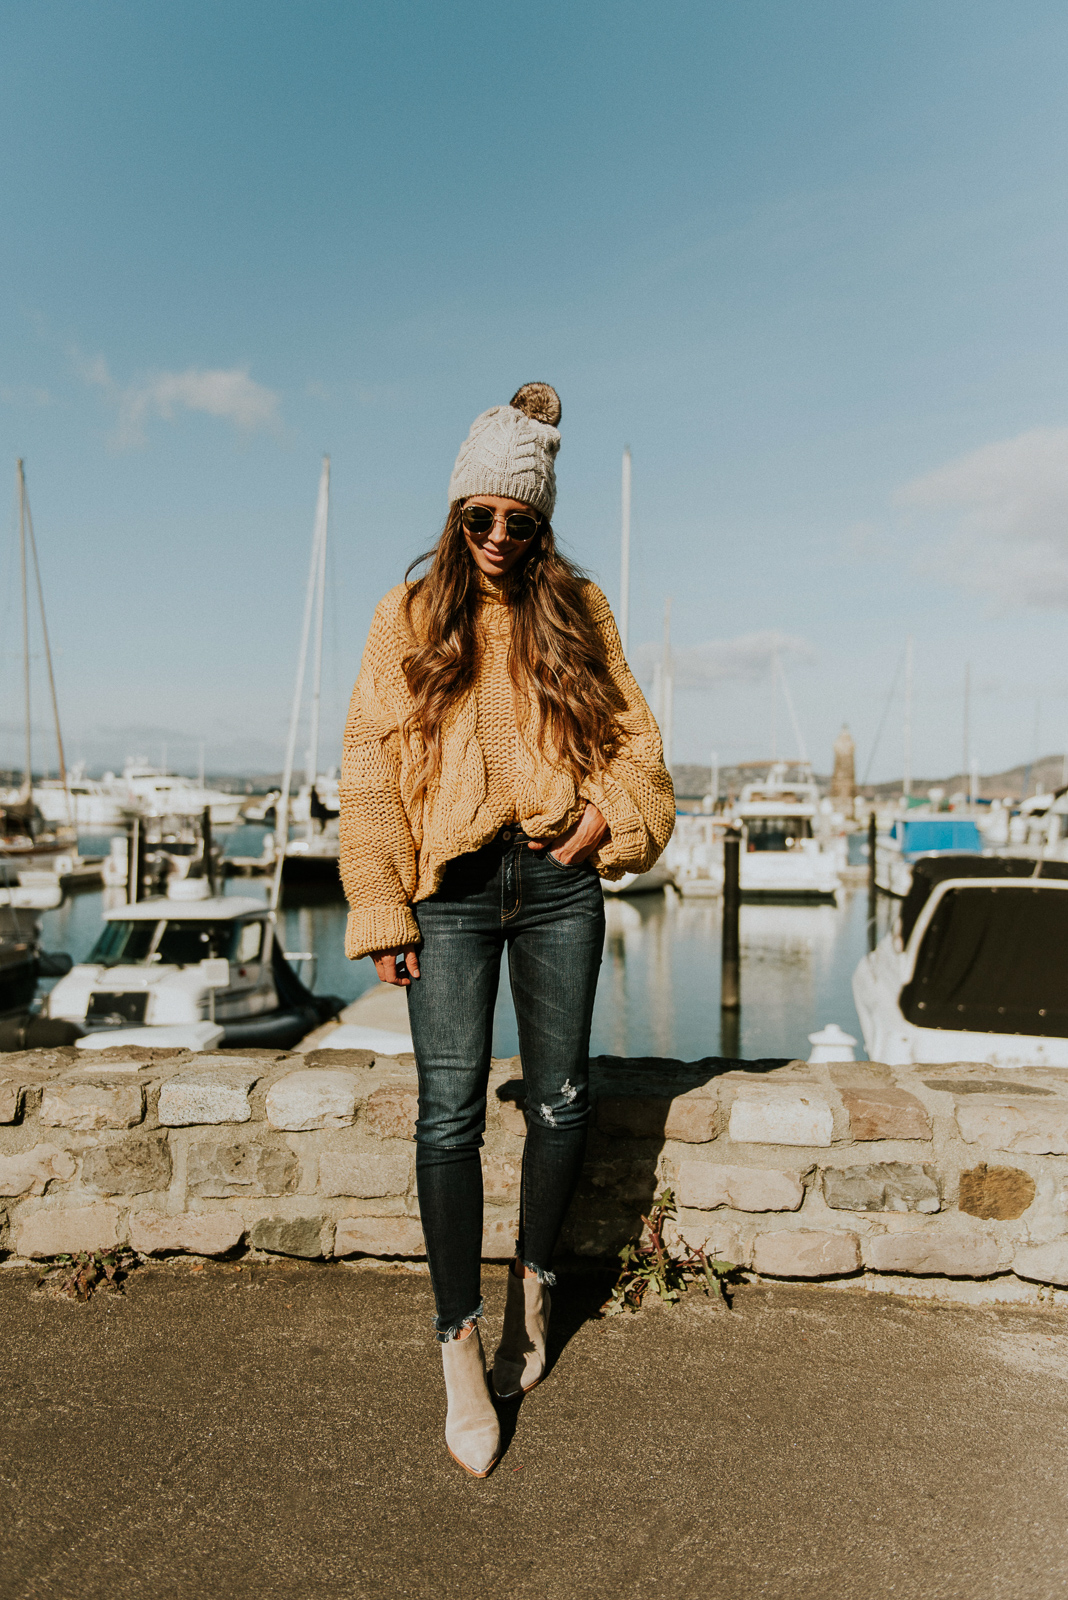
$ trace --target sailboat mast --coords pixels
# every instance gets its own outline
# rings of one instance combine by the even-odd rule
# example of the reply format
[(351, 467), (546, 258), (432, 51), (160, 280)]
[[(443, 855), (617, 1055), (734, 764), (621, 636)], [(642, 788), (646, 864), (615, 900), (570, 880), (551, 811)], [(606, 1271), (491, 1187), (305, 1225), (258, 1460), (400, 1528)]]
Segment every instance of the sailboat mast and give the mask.
[(73, 826), (74, 820), (68, 781), (55, 681), (38, 555), (31, 509), (28, 497), (23, 491), (23, 498), (30, 553), (32, 558), (39, 605), (42, 633), (57, 747), (59, 775), (65, 792), (68, 824)]
[(662, 685), (662, 723), (661, 728), (665, 763), (670, 771), (673, 753), (674, 681), (671, 642), (671, 620), (672, 598), (667, 596), (665, 603), (663, 634)]
[(631, 487), (631, 452), (629, 445), (624, 447), (622, 465), (620, 605), (619, 627), (622, 649), (626, 656), (629, 639), (630, 581)]
[(320, 532), (320, 514), (324, 504), (324, 478), (328, 478), (328, 469), (324, 459), (324, 472), (321, 479), (306, 592), (297, 673), (288, 734), (281, 794), (276, 806), (276, 863), (270, 902), (271, 911), (276, 912), (280, 900), (282, 877), (288, 839), (290, 795), (313, 608), (317, 584)]
[(25, 484), (23, 459), (19, 458), (17, 462), (22, 612), (25, 737), (25, 754), (24, 789), (27, 800), (32, 799), (32, 753), (30, 656), (29, 635), (27, 562), (25, 512)]
[(903, 735), (903, 778), (902, 791), (903, 797), (907, 800), (911, 792), (912, 738), (913, 653), (913, 637), (910, 633), (907, 637), (906, 646), (905, 673), (905, 701)]
[(326, 557), (329, 505), (330, 458), (324, 455), (322, 467), (316, 518), (316, 536), (318, 552), (313, 688), (311, 724), (306, 772), (306, 781), (310, 789), (315, 782), (318, 772), (325, 589)]

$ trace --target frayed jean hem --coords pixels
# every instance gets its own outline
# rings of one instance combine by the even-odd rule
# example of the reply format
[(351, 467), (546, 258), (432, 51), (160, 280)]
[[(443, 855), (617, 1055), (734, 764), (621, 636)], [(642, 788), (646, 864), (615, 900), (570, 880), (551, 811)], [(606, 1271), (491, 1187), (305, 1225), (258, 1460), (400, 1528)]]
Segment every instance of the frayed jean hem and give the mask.
[(474, 1312), (460, 1319), (447, 1327), (442, 1327), (442, 1319), (436, 1315), (433, 1320), (433, 1326), (437, 1340), (441, 1343), (450, 1342), (458, 1337), (464, 1329), (474, 1324), (484, 1315), (484, 1302), (480, 1301), (478, 1306)]

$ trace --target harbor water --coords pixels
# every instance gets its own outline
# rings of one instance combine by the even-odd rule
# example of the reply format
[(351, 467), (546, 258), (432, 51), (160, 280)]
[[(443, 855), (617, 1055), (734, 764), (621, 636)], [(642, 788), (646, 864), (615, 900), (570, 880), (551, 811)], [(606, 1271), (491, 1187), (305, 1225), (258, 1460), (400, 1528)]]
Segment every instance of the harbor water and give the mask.
[[(607, 937), (590, 1042), (593, 1054), (672, 1057), (688, 1061), (715, 1054), (748, 1058), (808, 1056), (808, 1035), (833, 1021), (858, 1039), (857, 1058), (865, 1056), (851, 990), (851, 975), (867, 947), (867, 898), (863, 890), (841, 889), (838, 904), (743, 904), (740, 915), (742, 1007), (736, 1037), (722, 1031), (719, 1003), (721, 901), (685, 899), (670, 890), (631, 897), (606, 896)], [(285, 951), (314, 953), (317, 959), (314, 990), (352, 1001), (378, 981), (370, 961), (349, 962), (344, 955), (345, 904), (338, 896), (288, 891), (280, 916)], [(86, 958), (100, 932), (105, 891), (81, 890), (43, 918), (44, 948), (68, 951), (76, 962)], [(519, 1040), (504, 967), (496, 1012), (493, 1049), (498, 1057), (516, 1054)], [(267, 900), (267, 884), (263, 878), (228, 878), (224, 892)], [(228, 854), (257, 853), (261, 831), (246, 828), (226, 842)], [(892, 907), (883, 901), (880, 914), (883, 927)], [(82, 845), (101, 850), (101, 841), (85, 840)]]

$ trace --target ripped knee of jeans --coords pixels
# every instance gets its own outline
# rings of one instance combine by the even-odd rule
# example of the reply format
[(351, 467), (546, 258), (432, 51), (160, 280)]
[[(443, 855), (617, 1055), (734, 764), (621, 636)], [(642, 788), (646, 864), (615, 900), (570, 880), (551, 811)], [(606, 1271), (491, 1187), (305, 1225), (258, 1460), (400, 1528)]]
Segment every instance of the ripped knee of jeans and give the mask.
[(587, 1095), (566, 1078), (560, 1086), (552, 1100), (528, 1101), (526, 1108), (528, 1116), (533, 1116), (548, 1128), (573, 1127), (585, 1121), (588, 1115)]

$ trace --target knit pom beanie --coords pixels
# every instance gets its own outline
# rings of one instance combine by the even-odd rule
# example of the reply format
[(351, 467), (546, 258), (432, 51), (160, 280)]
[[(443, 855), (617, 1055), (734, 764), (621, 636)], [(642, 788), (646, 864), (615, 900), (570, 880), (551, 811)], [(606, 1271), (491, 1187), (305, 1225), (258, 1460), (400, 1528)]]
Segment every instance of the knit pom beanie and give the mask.
[(450, 504), (473, 495), (494, 495), (522, 501), (551, 519), (556, 497), (555, 458), (562, 440), (556, 426), (561, 416), (561, 401), (549, 384), (535, 382), (522, 385), (508, 406), (493, 407), (476, 418), (457, 458), (450, 481), (448, 495)]

